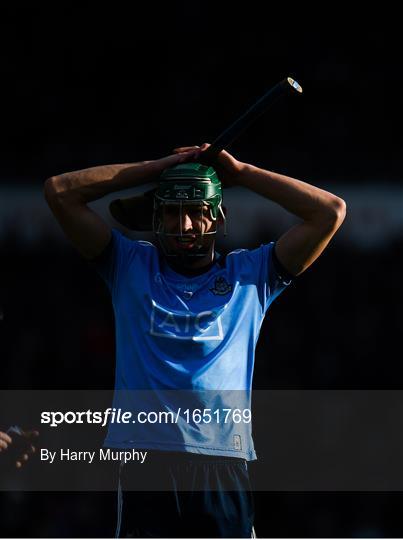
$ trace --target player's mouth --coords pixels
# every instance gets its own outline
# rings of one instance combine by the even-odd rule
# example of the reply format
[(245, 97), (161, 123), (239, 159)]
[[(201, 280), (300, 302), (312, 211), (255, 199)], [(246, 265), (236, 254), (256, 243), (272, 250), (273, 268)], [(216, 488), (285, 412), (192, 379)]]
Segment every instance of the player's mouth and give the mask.
[(196, 235), (191, 235), (193, 236), (185, 236), (181, 237), (179, 236), (174, 238), (174, 242), (175, 246), (182, 250), (188, 250), (193, 248), (196, 244)]

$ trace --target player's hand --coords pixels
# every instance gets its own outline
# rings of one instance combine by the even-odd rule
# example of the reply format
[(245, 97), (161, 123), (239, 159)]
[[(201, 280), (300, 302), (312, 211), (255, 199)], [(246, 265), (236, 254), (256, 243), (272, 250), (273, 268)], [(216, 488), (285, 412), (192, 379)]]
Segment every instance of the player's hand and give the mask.
[[(222, 150), (218, 155), (213, 165), (217, 172), (218, 176), (224, 187), (230, 187), (238, 183), (237, 179), (243, 168), (244, 164), (235, 158), (225, 150)], [(176, 148), (172, 151), (176, 154), (183, 154), (184, 156), (182, 162), (197, 162), (203, 154), (211, 146), (209, 143), (205, 143), (201, 146), (189, 146)]]
[(0, 452), (7, 450), (8, 447), (11, 443), (12, 445), (12, 439), (5, 433), (0, 431)]
[(187, 147), (181, 149), (181, 152), (175, 152), (172, 154), (156, 160), (152, 162), (156, 171), (158, 175), (165, 169), (187, 161), (194, 161), (199, 152), (199, 147)]
[(29, 459), (31, 455), (33, 455), (36, 451), (36, 441), (39, 436), (39, 432), (35, 430), (22, 430), (22, 437), (25, 441), (26, 446), (23, 450), (19, 455), (15, 463), (17, 468), (21, 468)]
[(7, 451), (11, 452), (16, 451), (15, 458), (13, 458), (16, 468), (20, 468), (28, 461), (30, 456), (37, 450), (34, 444), (39, 435), (38, 431), (32, 430), (20, 430), (19, 433), (14, 435), (14, 441), (13, 437), (6, 433), (0, 431), (0, 451)]

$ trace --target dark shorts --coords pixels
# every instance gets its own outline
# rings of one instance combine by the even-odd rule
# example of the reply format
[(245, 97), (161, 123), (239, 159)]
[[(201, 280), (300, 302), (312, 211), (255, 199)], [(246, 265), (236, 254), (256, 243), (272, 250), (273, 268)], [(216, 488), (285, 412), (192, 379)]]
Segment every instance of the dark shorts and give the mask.
[(118, 514), (117, 537), (159, 537), (216, 538), (223, 537), (248, 538), (252, 537), (254, 510), (251, 489), (246, 461), (242, 459), (186, 453), (149, 451), (146, 460), (143, 464), (129, 463), (121, 467), (118, 503)]

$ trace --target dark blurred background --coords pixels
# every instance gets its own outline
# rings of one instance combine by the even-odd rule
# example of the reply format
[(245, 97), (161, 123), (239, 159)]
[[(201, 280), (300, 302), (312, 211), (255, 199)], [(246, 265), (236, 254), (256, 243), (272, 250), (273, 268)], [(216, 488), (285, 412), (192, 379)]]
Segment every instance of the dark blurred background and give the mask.
[[(250, 2), (239, 7), (228, 4), (174, 2), (166, 5), (134, 3), (125, 9), (118, 5), (54, 3), (52, 7), (15, 3), (0, 7), (0, 139), (0, 387), (4, 389), (111, 388), (114, 375), (114, 334), (112, 310), (105, 284), (65, 241), (42, 196), (42, 183), (50, 175), (101, 164), (131, 162), (165, 156), (176, 146), (211, 142), (224, 126), (274, 84), (290, 74), (304, 87), (304, 95), (281, 104), (257, 122), (229, 149), (238, 159), (307, 181), (345, 198), (349, 217), (325, 254), (274, 303), (263, 326), (256, 356), (255, 388), (364, 389), (400, 389), (403, 384), (403, 366), (401, 360), (403, 247), (402, 108), (402, 48), (393, 12), (362, 13), (354, 21), (349, 9), (332, 6), (318, 8), (314, 18), (308, 12), (268, 13), (268, 5)], [(400, 516), (403, 498), (401, 493), (259, 493), (256, 497), (256, 529), (259, 537), (403, 536)], [(114, 534), (115, 494), (49, 494), (13, 493), (0, 495), (0, 536), (110, 536)], [(241, 191), (228, 190), (229, 238), (220, 244), (223, 251), (241, 247), (254, 247), (277, 238), (293, 221), (286, 212), (254, 195), (247, 198)], [(106, 216), (106, 200), (95, 205)]]

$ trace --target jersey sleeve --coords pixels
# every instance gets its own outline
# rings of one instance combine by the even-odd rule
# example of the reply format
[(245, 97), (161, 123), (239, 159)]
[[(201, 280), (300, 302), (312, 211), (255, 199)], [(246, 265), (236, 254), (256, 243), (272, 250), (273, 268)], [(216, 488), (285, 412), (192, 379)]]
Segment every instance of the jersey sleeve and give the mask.
[(275, 253), (275, 242), (262, 245), (258, 248), (253, 250), (245, 250), (244, 257), (244, 262), (246, 269), (244, 266), (244, 272), (248, 277), (256, 286), (263, 314), (265, 314), (270, 305), (292, 282), (294, 277), (286, 271), (278, 259)]
[(135, 257), (138, 249), (138, 242), (130, 239), (125, 236), (118, 230), (113, 228), (111, 232), (111, 238), (108, 244), (102, 253), (98, 256), (90, 261), (90, 265), (93, 267), (106, 283), (112, 295), (116, 292), (119, 281), (126, 275), (127, 271)]

